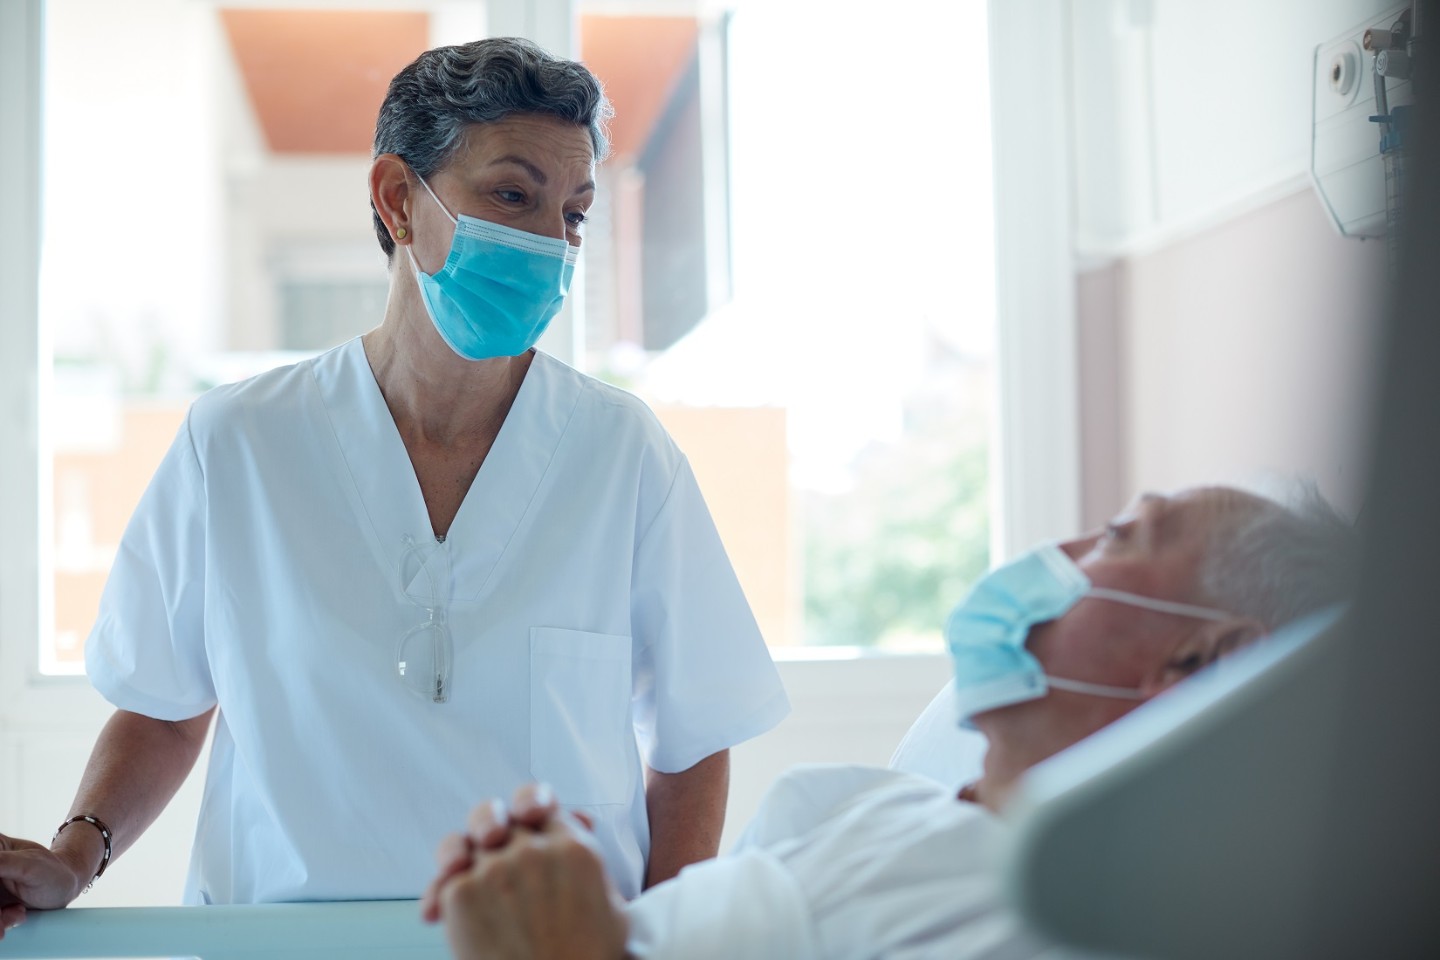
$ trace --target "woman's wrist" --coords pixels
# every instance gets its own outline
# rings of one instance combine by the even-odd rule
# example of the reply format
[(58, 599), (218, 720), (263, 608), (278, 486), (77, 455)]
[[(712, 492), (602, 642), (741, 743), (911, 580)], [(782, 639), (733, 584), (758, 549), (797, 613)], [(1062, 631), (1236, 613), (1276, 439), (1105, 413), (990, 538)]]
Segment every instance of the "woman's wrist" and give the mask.
[(111, 847), (99, 827), (83, 821), (77, 821), (63, 826), (53, 840), (50, 851), (69, 868), (75, 879), (75, 896), (86, 890), (107, 863)]
[(69, 871), (72, 878), (72, 885), (66, 901), (73, 900), (81, 895), (86, 889), (93, 877), (92, 863), (98, 862), (101, 855), (97, 848), (92, 859), (91, 852), (84, 849), (84, 845), (75, 843), (66, 844), (63, 839), (52, 847), (52, 852)]

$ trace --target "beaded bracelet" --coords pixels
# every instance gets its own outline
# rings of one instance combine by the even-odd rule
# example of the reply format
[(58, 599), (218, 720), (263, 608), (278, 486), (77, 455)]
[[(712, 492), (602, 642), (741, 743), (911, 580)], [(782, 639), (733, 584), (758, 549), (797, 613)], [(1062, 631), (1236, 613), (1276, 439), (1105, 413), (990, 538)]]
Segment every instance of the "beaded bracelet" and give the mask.
[(89, 823), (98, 829), (104, 842), (104, 851), (99, 867), (94, 876), (85, 888), (85, 892), (89, 891), (97, 880), (103, 875), (111, 859), (112, 853), (112, 833), (109, 827), (98, 818), (90, 815), (77, 815), (66, 820), (56, 829), (52, 842), (52, 846), (64, 829), (70, 825), (79, 822)]

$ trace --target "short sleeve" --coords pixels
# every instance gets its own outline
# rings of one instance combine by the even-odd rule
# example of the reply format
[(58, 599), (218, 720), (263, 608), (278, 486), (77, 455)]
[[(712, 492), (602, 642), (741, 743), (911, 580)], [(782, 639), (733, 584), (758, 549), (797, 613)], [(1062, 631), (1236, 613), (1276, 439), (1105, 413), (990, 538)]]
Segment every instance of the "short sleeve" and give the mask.
[(789, 703), (772, 660), (723, 547), (690, 466), (682, 456), (662, 505), (636, 545), (632, 583), (632, 626), (635, 641), (634, 714), (636, 734), (646, 763), (658, 772), (681, 772), (708, 756), (769, 730), (789, 713)]
[(187, 418), (148, 486), (125, 531), (103, 593), (98, 616), (85, 649), (87, 673), (94, 687), (116, 707), (163, 720), (180, 720), (199, 715), (215, 704), (216, 698), (204, 640), (205, 538), (205, 486)]

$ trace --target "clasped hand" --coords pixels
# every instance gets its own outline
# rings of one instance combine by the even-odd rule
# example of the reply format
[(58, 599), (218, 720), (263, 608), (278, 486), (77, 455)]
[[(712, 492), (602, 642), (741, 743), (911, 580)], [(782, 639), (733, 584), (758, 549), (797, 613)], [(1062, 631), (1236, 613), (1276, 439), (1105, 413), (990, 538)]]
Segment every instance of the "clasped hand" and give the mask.
[(465, 832), (447, 837), (436, 851), (440, 869), (422, 898), (422, 915), (427, 922), (443, 921), (456, 960), (619, 960), (624, 957), (628, 925), (620, 896), (608, 879), (584, 815), (562, 812), (552, 792), (543, 785), (528, 785), (517, 790), (509, 806), (495, 799), (473, 809)]

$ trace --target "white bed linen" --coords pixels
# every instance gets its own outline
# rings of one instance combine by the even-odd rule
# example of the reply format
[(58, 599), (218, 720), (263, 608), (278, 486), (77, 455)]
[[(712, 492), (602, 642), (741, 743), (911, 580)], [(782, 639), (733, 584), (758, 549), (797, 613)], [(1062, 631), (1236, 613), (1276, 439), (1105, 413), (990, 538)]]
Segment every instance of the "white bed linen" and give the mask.
[(883, 769), (848, 766), (799, 767), (777, 781), (731, 856), (685, 869), (679, 877), (649, 892), (630, 905), (632, 954), (647, 960), (730, 958), (858, 960), (862, 958), (977, 960), (1025, 960), (1062, 955), (1021, 928), (1019, 919), (1001, 899), (1000, 866), (1008, 828), (984, 808), (957, 800), (953, 792), (925, 778)]

